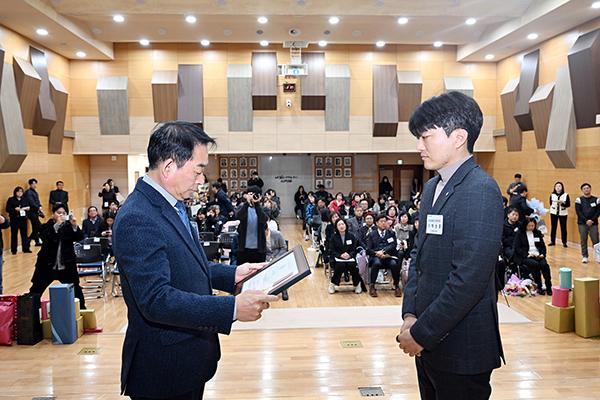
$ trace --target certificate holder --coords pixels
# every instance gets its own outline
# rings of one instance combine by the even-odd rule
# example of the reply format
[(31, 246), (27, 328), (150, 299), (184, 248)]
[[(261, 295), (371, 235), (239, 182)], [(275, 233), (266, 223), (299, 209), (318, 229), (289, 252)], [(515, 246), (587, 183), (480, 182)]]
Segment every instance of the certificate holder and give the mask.
[(304, 251), (300, 244), (295, 247), (276, 259), (272, 261), (255, 274), (237, 283), (235, 293), (236, 295), (246, 290), (259, 290), (273, 295), (277, 295), (311, 274), (310, 268), (307, 261)]

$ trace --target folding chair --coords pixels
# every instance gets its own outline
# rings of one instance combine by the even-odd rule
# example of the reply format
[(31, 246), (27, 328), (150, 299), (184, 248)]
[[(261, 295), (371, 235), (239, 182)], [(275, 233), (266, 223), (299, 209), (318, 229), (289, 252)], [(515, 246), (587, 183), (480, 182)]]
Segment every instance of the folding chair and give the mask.
[(109, 253), (109, 242), (108, 237), (89, 237), (84, 239), (83, 243), (84, 245), (93, 244), (100, 244), (101, 246), (101, 254), (106, 255), (110, 254)]
[(214, 261), (219, 259), (220, 257), (219, 249), (220, 243), (217, 241), (202, 241), (201, 244), (205, 253), (206, 256), (209, 261)]
[[(106, 295), (106, 278), (107, 274), (106, 267), (102, 251), (101, 244), (83, 244), (76, 243), (74, 247), (79, 276), (84, 278), (86, 285), (82, 285), (82, 290), (84, 294), (90, 294), (97, 293), (97, 295), (91, 296), (83, 296), (87, 299), (101, 298)], [(101, 280), (89, 280), (86, 278), (93, 275), (100, 275)]]
[(213, 241), (215, 240), (214, 233), (212, 232), (199, 232), (199, 238), (200, 242), (207, 241)]

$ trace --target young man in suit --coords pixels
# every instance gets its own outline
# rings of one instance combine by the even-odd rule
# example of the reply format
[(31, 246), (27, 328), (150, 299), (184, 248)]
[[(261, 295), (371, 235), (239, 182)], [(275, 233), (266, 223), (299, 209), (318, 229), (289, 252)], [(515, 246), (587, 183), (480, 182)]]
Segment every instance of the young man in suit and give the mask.
[(63, 190), (65, 184), (61, 181), (56, 181), (56, 190), (50, 191), (49, 201), (52, 207), (56, 204), (60, 204), (64, 206), (65, 210), (69, 210), (68, 205), (68, 200), (69, 200), (67, 191)]
[(493, 369), (500, 367), (503, 353), (498, 325), (497, 296), (494, 271), (500, 248), (503, 221), (502, 196), (498, 185), (476, 162), (472, 155), (483, 121), (482, 113), (475, 100), (461, 93), (451, 92), (427, 100), (414, 111), (409, 123), (410, 132), (418, 139), (418, 147), (426, 169), (438, 171), (439, 176), (429, 180), (423, 190), (420, 216), (421, 224), (412, 254), (402, 311), (404, 322), (397, 340), (401, 349), (411, 356), (415, 356), (421, 399), (488, 399), (491, 394), (490, 378)]
[(399, 285), (400, 279), (400, 267), (398, 263), (396, 245), (396, 236), (394, 231), (387, 228), (387, 218), (385, 213), (380, 213), (376, 218), (377, 230), (372, 231), (367, 237), (367, 247), (366, 251), (370, 258), (370, 276), (369, 295), (372, 297), (377, 297), (377, 292), (374, 286), (378, 273), (380, 269), (391, 269), (396, 297), (402, 297), (402, 290)]
[[(124, 299), (128, 308), (128, 327), (123, 347), (121, 380), (123, 393), (134, 400), (152, 398), (186, 400), (201, 400), (205, 383), (215, 374), (220, 353), (218, 333), (229, 334), (233, 321), (253, 321), (259, 319), (262, 311), (279, 298), (259, 291), (245, 291), (237, 296), (212, 296), (213, 288), (234, 293), (236, 283), (256, 272), (262, 265), (245, 264), (236, 267), (208, 262), (195, 230), (191, 228), (183, 202), (203, 181), (203, 171), (209, 162), (208, 147), (215, 142), (199, 128), (187, 122), (173, 121), (158, 126), (151, 136), (148, 147), (149, 172), (137, 182), (135, 189), (118, 213), (113, 229), (113, 249), (121, 274)], [(166, 369), (175, 373), (165, 373)]]

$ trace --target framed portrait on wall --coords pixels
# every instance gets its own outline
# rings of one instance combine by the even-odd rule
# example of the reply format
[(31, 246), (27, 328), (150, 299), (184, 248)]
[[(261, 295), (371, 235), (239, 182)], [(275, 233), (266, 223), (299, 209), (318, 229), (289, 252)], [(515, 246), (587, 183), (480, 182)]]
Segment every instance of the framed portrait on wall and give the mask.
[(315, 157), (315, 166), (318, 167), (322, 167), (323, 165), (323, 158), (321, 157)]
[(257, 157), (250, 157), (249, 160), (249, 166), (252, 167), (257, 167)]
[(236, 180), (232, 180), (230, 183), (230, 189), (233, 190), (237, 190), (238, 188), (238, 181)]
[(323, 170), (322, 168), (317, 168), (315, 171), (317, 179), (318, 178), (323, 177)]
[(325, 160), (325, 166), (328, 166), (329, 167), (333, 165), (333, 158), (331, 157), (326, 157)]
[(334, 161), (335, 166), (342, 166), (342, 157), (335, 157), (335, 163)]
[(228, 166), (228, 159), (224, 157), (223, 157), (221, 158), (220, 159), (220, 167), (225, 168)]
[(333, 180), (331, 179), (325, 179), (325, 188), (328, 189), (332, 189), (333, 187)]
[(233, 157), (235, 158), (230, 158), (229, 163), (230, 167), (237, 167), (237, 158)]
[(239, 184), (240, 191), (241, 190), (246, 190), (247, 188), (247, 181), (245, 180), (241, 180)]
[(247, 179), (248, 175), (247, 174), (247, 169), (240, 169), (239, 172), (239, 177), (243, 179)]
[(325, 177), (329, 178), (333, 177), (333, 172), (331, 168), (327, 168), (326, 170), (325, 168)]
[(320, 186), (318, 185), (323, 185), (323, 180), (321, 179), (317, 179), (315, 182), (315, 188), (317, 188)]
[(255, 169), (250, 169), (249, 174), (250, 172), (250, 178), (253, 174), (257, 173), (257, 170)]
[(228, 177), (228, 170), (226, 169), (221, 169), (220, 174), (220, 178), (223, 179), (227, 179)]
[(352, 157), (344, 157), (344, 166), (351, 167), (352, 165)]
[(342, 168), (336, 168), (334, 171), (334, 177), (337, 178), (341, 178), (342, 176)]
[(233, 179), (237, 179), (238, 177), (238, 173), (236, 169), (232, 169), (231, 171), (230, 169), (230, 178)]
[(344, 177), (347, 178), (351, 178), (352, 176), (352, 169), (350, 168), (344, 168)]
[(239, 166), (242, 167), (247, 167), (247, 158), (243, 157), (240, 157), (239, 160)]

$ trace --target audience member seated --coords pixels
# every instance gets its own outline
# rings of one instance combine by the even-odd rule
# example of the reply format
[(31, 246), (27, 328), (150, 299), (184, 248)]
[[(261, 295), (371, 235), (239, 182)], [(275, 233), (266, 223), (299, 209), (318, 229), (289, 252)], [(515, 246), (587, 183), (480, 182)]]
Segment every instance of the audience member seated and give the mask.
[(343, 206), (338, 210), (342, 216), (345, 220), (348, 220), (354, 216), (355, 208), (351, 206), (353, 205), (349, 199), (345, 199), (344, 202)]
[(515, 191), (517, 193), (511, 197), (510, 203), (510, 207), (514, 208), (518, 211), (519, 215), (519, 221), (522, 226), (526, 226), (524, 224), (527, 217), (536, 212), (528, 206), (526, 201), (527, 193), (527, 188), (523, 185), (519, 185)]
[(340, 278), (345, 272), (349, 272), (352, 277), (352, 282), (355, 288), (355, 293), (361, 293), (361, 280), (358, 271), (356, 260), (358, 242), (356, 237), (352, 233), (348, 231), (348, 224), (342, 217), (335, 222), (335, 232), (330, 239), (330, 264), (333, 270), (333, 273), (329, 287), (329, 294), (335, 293), (335, 286), (340, 286)]
[(116, 214), (114, 213), (109, 211), (108, 213), (105, 213), (105, 217), (102, 223), (101, 228), (101, 236), (109, 238), (108, 239), (108, 241), (110, 253), (112, 256), (112, 229), (114, 221)]
[(361, 199), (362, 201), (362, 197), (361, 193), (355, 193), (351, 192), (351, 196), (350, 197), (352, 200), (352, 206), (355, 207), (360, 204)]
[(317, 191), (315, 192), (315, 196), (317, 199), (320, 198), (326, 199), (331, 196), (331, 194), (325, 190), (325, 186), (323, 184), (319, 184), (317, 187)]
[(207, 218), (208, 224), (210, 228), (215, 234), (216, 237), (220, 234), (222, 226), (227, 220), (225, 216), (220, 213), (220, 207), (217, 205), (211, 205), (207, 211)]
[(265, 231), (267, 250), (266, 257), (266, 261), (268, 262), (279, 257), (284, 254), (287, 250), (286, 243), (282, 233), (278, 230), (270, 229), (267, 224), (267, 228)]
[(392, 206), (398, 208), (398, 202), (396, 198), (392, 196), (388, 196), (388, 208)]
[(370, 209), (369, 201), (365, 198), (360, 201), (359, 204), (363, 209), (363, 210), (368, 211), (372, 211), (371, 207)]
[(388, 229), (392, 229), (392, 231), (399, 222), (398, 217), (398, 210), (396, 206), (394, 205), (390, 205), (386, 211), (386, 213), (388, 224)]
[(269, 189), (265, 192), (265, 196), (264, 197), (270, 200), (275, 203), (280, 211), (281, 211), (281, 203), (279, 197), (277, 197), (276, 192), (274, 189)]
[(110, 213), (116, 214), (118, 211), (118, 202), (116, 201), (110, 201), (109, 204), (109, 208), (103, 212), (102, 218), (105, 219), (109, 212)]
[(280, 211), (278, 206), (277, 203), (267, 197), (265, 197), (262, 201), (262, 206), (269, 210), (269, 216), (272, 221), (276, 224), (278, 230), (279, 228), (279, 221)]
[(335, 199), (329, 204), (329, 210), (332, 212), (336, 211), (340, 211), (340, 208), (342, 208), (345, 202), (344, 201), (344, 196), (342, 192), (338, 192), (336, 195)]
[(317, 203), (317, 211), (321, 217), (323, 222), (324, 221), (329, 221), (330, 217), (330, 213), (328, 208), (326, 206), (326, 199), (321, 197), (322, 198), (318, 198)]
[(234, 209), (234, 210), (237, 209), (238, 203), (240, 197), (239, 193), (235, 192), (233, 192), (230, 197), (231, 202)]
[(88, 209), (88, 217), (82, 223), (82, 230), (85, 238), (92, 237), (101, 237), (102, 229), (101, 231), (101, 226), (104, 220), (103, 218), (98, 216), (98, 209), (94, 206), (90, 206)]
[(335, 224), (339, 219), (343, 219), (338, 211), (335, 211), (329, 214), (329, 218), (328, 222), (325, 227), (325, 231), (322, 242), (323, 247), (322, 249), (324, 258), (324, 262), (328, 263), (330, 254), (329, 247), (330, 241), (335, 231)]
[[(538, 288), (538, 293), (542, 295), (547, 294), (552, 296), (552, 286), (550, 269), (546, 259), (546, 247), (543, 239), (543, 235), (540, 231), (536, 229), (536, 218), (529, 217), (525, 221), (525, 229), (520, 229), (517, 233), (515, 239), (515, 252), (514, 256), (515, 262), (526, 267), (527, 270), (531, 273)], [(546, 286), (546, 291), (542, 289), (541, 275), (543, 275)]]
[(102, 210), (105, 211), (109, 209), (109, 206), (112, 201), (117, 202), (118, 205), (116, 194), (112, 189), (109, 183), (107, 181), (103, 186), (102, 191), (98, 193), (98, 197), (102, 197)]
[(354, 216), (348, 219), (346, 219), (348, 223), (348, 230), (358, 239), (359, 235), (359, 231), (360, 227), (364, 224), (364, 220), (363, 216), (364, 212), (363, 208), (361, 206), (357, 206), (354, 210)]
[[(309, 236), (310, 230), (314, 220), (314, 217), (319, 215), (316, 202), (316, 199), (313, 192), (309, 192), (307, 196), (308, 199), (305, 208), (304, 212), (305, 218), (304, 225), (305, 231), (306, 237), (305, 235), (305, 240), (310, 240)], [(318, 228), (320, 229), (320, 225)], [(320, 216), (319, 219), (320, 221)], [(321, 224), (316, 224), (319, 225)]]
[(394, 227), (394, 231), (396, 235), (398, 246), (397, 244), (399, 262), (404, 258), (408, 258), (411, 256), (407, 253), (408, 245), (408, 240), (410, 232), (413, 230), (413, 225), (409, 223), (411, 222), (410, 217), (407, 212), (400, 212), (399, 223)]
[(198, 231), (199, 233), (203, 233), (208, 232), (215, 233), (215, 238), (218, 234), (219, 233), (214, 231), (214, 226), (212, 225), (208, 222), (207, 214), (207, 210), (206, 208), (202, 208), (198, 210), (196, 217), (196, 222), (198, 227)]
[(515, 244), (515, 238), (517, 233), (520, 229), (521, 225), (519, 221), (519, 212), (513, 207), (508, 207), (507, 219), (504, 221), (502, 237), (502, 248), (503, 256), (508, 260), (509, 264), (514, 262), (514, 258), (515, 250), (514, 246)]
[(378, 197), (378, 201), (374, 204), (373, 208), (373, 212), (377, 214), (378, 214), (385, 211), (386, 210), (388, 206), (387, 201), (387, 195), (383, 194)]
[(409, 213), (412, 219), (414, 220), (415, 216), (419, 216), (420, 210), (421, 199), (420, 198), (416, 198), (414, 201), (414, 207), (409, 210)]
[(377, 226), (375, 225), (375, 221), (376, 215), (372, 212), (368, 212), (364, 214), (364, 225), (360, 227), (358, 232), (357, 238), (359, 246), (366, 250), (367, 248), (367, 237), (372, 231), (377, 230)]
[(395, 290), (395, 297), (402, 297), (402, 290), (399, 285), (400, 277), (400, 264), (398, 263), (396, 247), (396, 237), (394, 231), (387, 229), (388, 225), (386, 214), (380, 213), (376, 219), (377, 230), (370, 233), (367, 239), (367, 253), (370, 258), (370, 277), (369, 294), (373, 297), (377, 297), (377, 292), (374, 285), (377, 278), (378, 273), (380, 269), (389, 269), (392, 273)]

